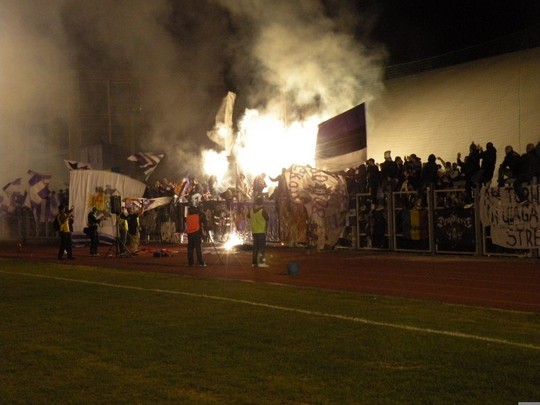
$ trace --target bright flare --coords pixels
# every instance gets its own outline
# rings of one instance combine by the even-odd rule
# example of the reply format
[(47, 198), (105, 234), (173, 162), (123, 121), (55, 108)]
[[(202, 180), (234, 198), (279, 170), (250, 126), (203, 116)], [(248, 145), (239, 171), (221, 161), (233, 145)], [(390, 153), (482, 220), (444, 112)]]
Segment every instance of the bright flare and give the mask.
[(229, 233), (227, 241), (225, 242), (223, 246), (226, 251), (231, 251), (235, 246), (242, 245), (243, 243), (243, 239), (236, 233)]
[[(273, 177), (281, 173), (281, 168), (287, 168), (294, 164), (315, 166), (315, 154), (318, 126), (322, 122), (328, 117), (312, 116), (303, 121), (298, 121), (287, 124), (279, 118), (280, 114), (276, 113), (262, 113), (254, 109), (247, 109), (239, 125), (239, 129), (231, 151), (227, 150), (219, 153), (215, 151), (209, 150), (203, 152), (203, 169), (206, 175), (215, 175), (219, 183), (230, 181), (226, 175), (234, 176), (234, 172), (229, 172), (229, 166), (228, 153), (233, 153), (236, 158), (237, 170), (245, 174), (249, 181), (262, 172)], [(229, 128), (221, 127), (217, 129), (221, 137), (228, 140), (226, 144), (233, 143), (234, 136)]]
[(254, 176), (263, 172), (272, 175), (280, 174), (283, 167), (287, 168), (293, 164), (314, 166), (316, 141), (318, 124), (322, 121), (320, 117), (312, 117), (303, 122), (294, 122), (287, 125), (274, 114), (261, 115), (257, 110), (248, 109), (240, 123), (240, 128), (235, 148), (235, 153), (239, 166), (244, 173)]
[(217, 182), (220, 183), (224, 180), (224, 176), (227, 174), (228, 168), (228, 161), (227, 156), (225, 151), (219, 153), (215, 151), (211, 150), (206, 150), (202, 152), (203, 164), (203, 168), (204, 172), (208, 175), (212, 175), (216, 176)]

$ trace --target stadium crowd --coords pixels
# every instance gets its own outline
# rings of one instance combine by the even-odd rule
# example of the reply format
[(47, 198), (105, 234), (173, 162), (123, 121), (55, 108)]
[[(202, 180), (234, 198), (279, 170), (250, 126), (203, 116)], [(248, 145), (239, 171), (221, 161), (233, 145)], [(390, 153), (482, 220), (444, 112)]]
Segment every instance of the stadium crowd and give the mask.
[[(497, 168), (497, 150), (491, 141), (484, 146), (471, 141), (467, 155), (458, 153), (454, 162), (449, 162), (431, 153), (425, 161), (413, 153), (405, 157), (397, 156), (393, 158), (390, 150), (386, 151), (379, 163), (373, 157), (356, 167), (340, 172), (346, 179), (349, 196), (353, 196), (358, 193), (371, 195), (371, 202), (382, 210), (386, 194), (397, 191), (413, 193), (418, 197), (413, 200), (420, 204), (425, 197), (425, 192), (428, 188), (438, 190), (461, 189), (465, 191), (457, 203), (466, 208), (472, 207), (474, 202), (474, 190), (484, 185), (489, 186), (510, 187), (514, 189), (517, 201), (521, 204), (528, 204), (525, 186), (534, 184), (540, 176), (540, 142), (536, 145), (531, 143), (526, 146), (526, 152), (520, 155), (508, 144), (504, 149), (504, 158)], [(201, 183), (195, 176), (186, 176), (177, 182), (164, 179), (155, 181), (153, 185), (148, 185), (144, 196), (150, 198), (170, 196), (189, 202), (195, 194), (202, 200), (229, 200), (248, 201), (256, 194), (260, 194), (261, 185), (266, 186), (264, 196), (271, 199), (276, 195), (272, 190), (279, 190), (276, 184), (280, 176), (274, 178), (268, 177), (268, 188), (264, 173), (254, 178), (249, 185), (244, 174), (240, 174), (235, 184), (230, 184), (225, 187), (218, 185), (213, 175)]]
[(455, 162), (445, 161), (434, 154), (430, 154), (426, 162), (414, 154), (402, 158), (398, 156), (392, 158), (391, 151), (386, 151), (382, 162), (378, 163), (372, 158), (368, 159), (366, 163), (345, 172), (349, 194), (353, 195), (357, 193), (370, 193), (373, 201), (380, 203), (383, 195), (388, 192), (394, 191), (414, 191), (421, 196), (427, 188), (442, 189), (465, 188), (465, 209), (473, 206), (473, 190), (484, 185), (489, 185), (503, 187), (513, 187), (517, 200), (521, 204), (528, 204), (525, 186), (534, 183), (540, 176), (540, 142), (536, 145), (529, 143), (526, 148), (526, 152), (521, 155), (514, 151), (511, 145), (506, 146), (504, 158), (501, 164), (496, 169), (497, 151), (493, 143), (488, 142), (483, 149), (481, 145), (471, 142), (468, 153), (465, 157), (458, 153)]

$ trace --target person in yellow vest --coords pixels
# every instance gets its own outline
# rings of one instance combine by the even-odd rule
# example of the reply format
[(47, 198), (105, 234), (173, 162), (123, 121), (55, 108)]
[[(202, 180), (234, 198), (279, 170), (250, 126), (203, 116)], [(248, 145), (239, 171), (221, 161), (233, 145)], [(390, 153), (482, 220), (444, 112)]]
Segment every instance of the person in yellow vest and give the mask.
[(255, 200), (255, 204), (253, 208), (251, 208), (248, 214), (248, 218), (251, 220), (251, 224), (253, 244), (252, 261), (252, 267), (269, 267), (265, 261), (266, 239), (267, 224), (269, 220), (269, 216), (263, 205), (264, 200), (262, 196), (258, 196)]
[(72, 251), (72, 242), (73, 220), (73, 208), (69, 209), (65, 209), (64, 205), (59, 205), (58, 209), (58, 213), (55, 219), (58, 223), (59, 227), (60, 243), (59, 251), (57, 256), (58, 260), (64, 260), (64, 253), (66, 253), (68, 259), (74, 259)]
[(205, 216), (200, 213), (198, 207), (194, 206), (190, 206), (188, 209), (188, 214), (185, 220), (185, 232), (187, 233), (188, 241), (187, 253), (188, 263), (189, 267), (194, 265), (194, 250), (196, 253), (198, 266), (205, 268), (206, 264), (203, 259), (202, 250), (202, 236), (205, 231), (206, 223)]
[(120, 213), (117, 218), (118, 223), (119, 239), (119, 249), (121, 257), (130, 256), (126, 246), (127, 241), (128, 229), (128, 220), (129, 214), (125, 206), (123, 206)]

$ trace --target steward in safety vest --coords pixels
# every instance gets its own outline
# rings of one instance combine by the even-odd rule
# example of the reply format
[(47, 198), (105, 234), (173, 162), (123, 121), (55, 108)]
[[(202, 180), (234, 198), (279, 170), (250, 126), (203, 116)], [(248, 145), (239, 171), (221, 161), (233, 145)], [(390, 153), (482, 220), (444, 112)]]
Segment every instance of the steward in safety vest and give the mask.
[(63, 205), (59, 205), (58, 209), (58, 213), (55, 219), (57, 221), (59, 228), (60, 244), (57, 256), (59, 260), (64, 260), (64, 254), (66, 254), (68, 259), (73, 259), (72, 248), (72, 239), (71, 235), (73, 224), (73, 208), (66, 210)]
[(126, 246), (128, 231), (129, 227), (128, 222), (129, 215), (127, 210), (124, 205), (121, 210), (121, 212), (117, 218), (118, 223), (119, 241), (119, 249), (122, 256), (130, 255)]
[(197, 264), (201, 267), (206, 266), (202, 254), (202, 236), (205, 231), (206, 225), (206, 219), (204, 215), (200, 213), (198, 208), (194, 206), (190, 206), (188, 209), (188, 214), (185, 219), (185, 231), (187, 234), (188, 240), (187, 257), (189, 266), (194, 266), (194, 252), (196, 252), (197, 258)]
[(263, 205), (264, 201), (262, 196), (255, 197), (256, 198), (254, 207), (248, 212), (248, 217), (251, 221), (251, 226), (253, 243), (252, 260), (252, 267), (269, 267), (266, 263), (265, 257), (267, 224), (269, 220), (269, 216)]
[(189, 235), (198, 232), (202, 235), (204, 232), (204, 228), (206, 224), (205, 218), (203, 218), (197, 207), (191, 206), (188, 209), (188, 214), (186, 218), (185, 224), (185, 232)]

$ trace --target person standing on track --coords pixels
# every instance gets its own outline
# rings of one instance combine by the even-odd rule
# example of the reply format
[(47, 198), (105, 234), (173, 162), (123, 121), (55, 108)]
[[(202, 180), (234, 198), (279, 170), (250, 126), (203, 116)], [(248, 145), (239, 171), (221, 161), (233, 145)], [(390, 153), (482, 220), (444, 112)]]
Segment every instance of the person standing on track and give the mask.
[(205, 233), (206, 221), (205, 216), (200, 213), (198, 207), (194, 206), (190, 206), (188, 209), (188, 214), (185, 221), (186, 225), (185, 231), (186, 231), (188, 239), (187, 255), (189, 267), (194, 265), (194, 250), (196, 253), (198, 266), (205, 268), (206, 264), (203, 259), (202, 250), (202, 238), (204, 231)]
[(262, 196), (258, 196), (255, 200), (255, 205), (248, 213), (248, 217), (251, 221), (252, 236), (253, 242), (252, 267), (269, 267), (265, 260), (266, 238), (267, 225), (269, 220), (269, 216), (263, 205), (264, 200)]
[(102, 216), (98, 214), (97, 208), (93, 206), (87, 217), (88, 235), (90, 239), (90, 256), (99, 256), (98, 252), (99, 242), (99, 226), (102, 220)]
[(72, 242), (73, 220), (73, 207), (66, 210), (64, 205), (59, 205), (57, 217), (55, 219), (58, 223), (59, 232), (60, 238), (60, 244), (58, 254), (57, 256), (58, 260), (64, 260), (64, 252), (67, 256), (67, 259), (74, 259), (72, 251)]

